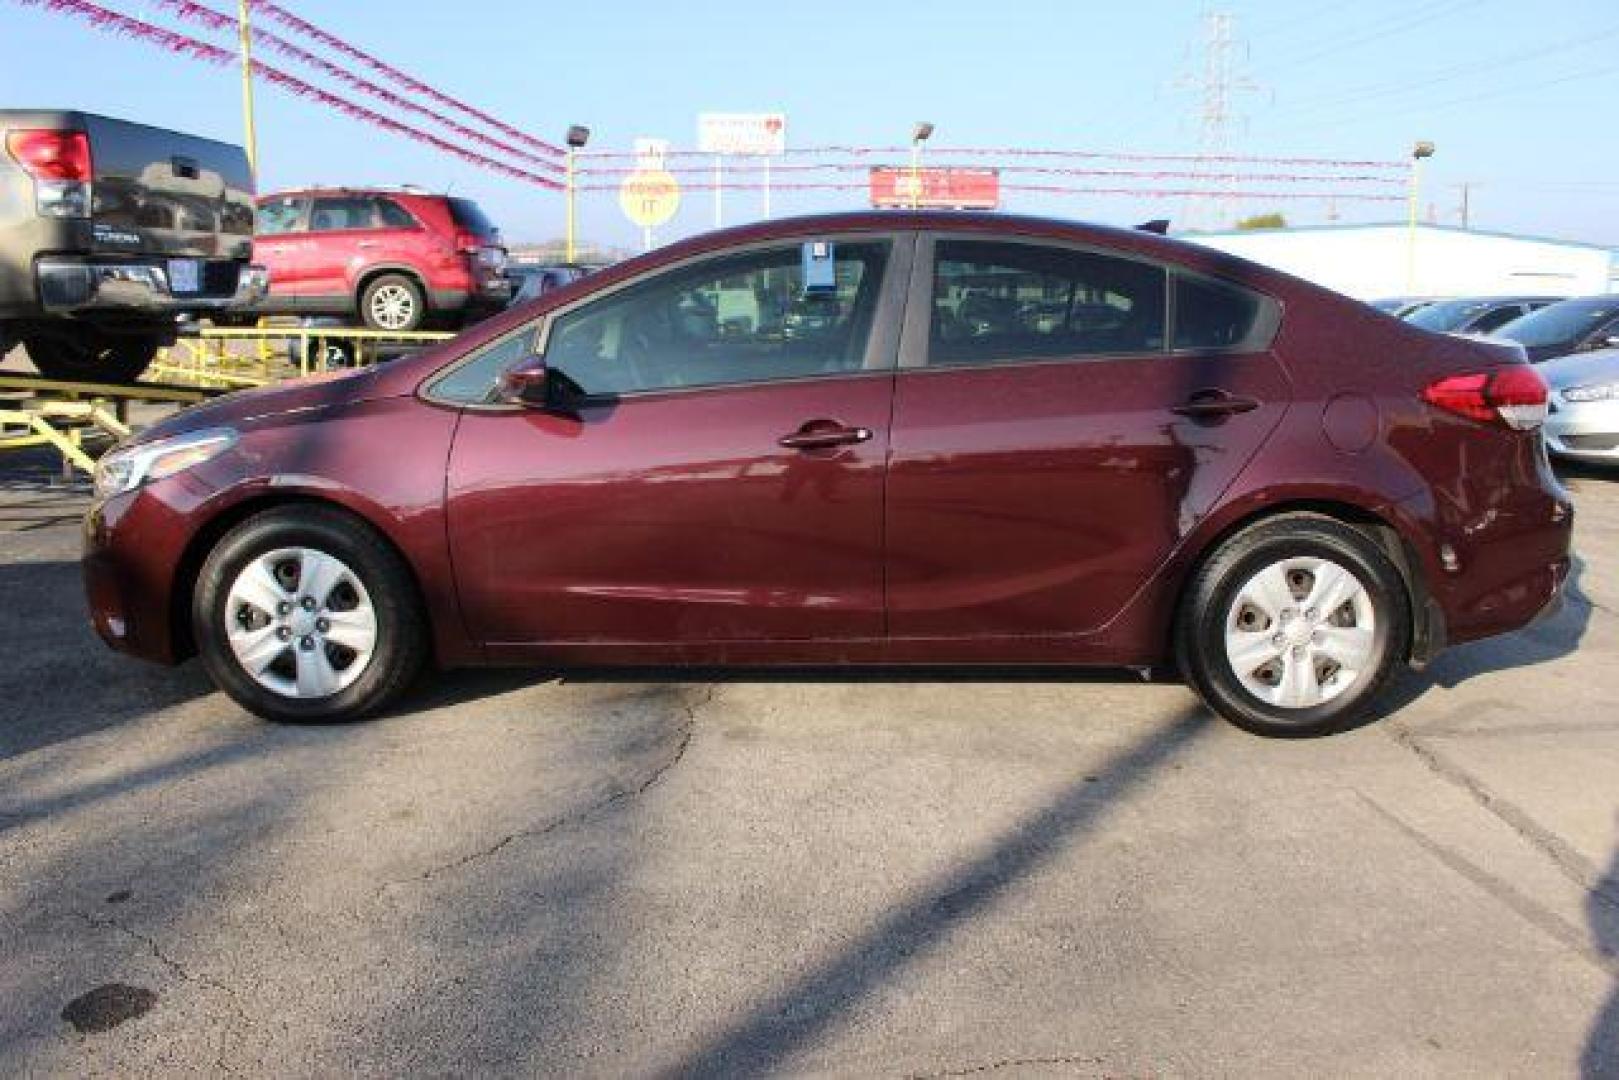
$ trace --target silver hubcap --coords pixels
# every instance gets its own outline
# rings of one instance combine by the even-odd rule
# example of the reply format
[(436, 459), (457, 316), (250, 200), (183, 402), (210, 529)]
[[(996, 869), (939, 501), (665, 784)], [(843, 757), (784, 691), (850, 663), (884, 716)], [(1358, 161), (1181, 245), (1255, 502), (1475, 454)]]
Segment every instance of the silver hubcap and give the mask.
[(377, 325), (386, 329), (401, 329), (409, 325), (415, 314), (416, 302), (411, 292), (403, 286), (390, 284), (373, 291), (369, 306), (372, 319)]
[(1242, 686), (1260, 700), (1282, 708), (1303, 709), (1321, 705), (1343, 694), (1365, 676), (1374, 656), (1375, 614), (1369, 592), (1352, 573), (1330, 560), (1301, 556), (1276, 562), (1254, 574), (1236, 594), (1225, 621), (1225, 649), (1232, 668)]
[(262, 686), (282, 696), (301, 699), (327, 698), (352, 684), (364, 671), (376, 650), (377, 618), (369, 594), (358, 576), (343, 561), (318, 550), (300, 547), (274, 550), (259, 557), (242, 569), (229, 590), (224, 625), (233, 654), (244, 670)]

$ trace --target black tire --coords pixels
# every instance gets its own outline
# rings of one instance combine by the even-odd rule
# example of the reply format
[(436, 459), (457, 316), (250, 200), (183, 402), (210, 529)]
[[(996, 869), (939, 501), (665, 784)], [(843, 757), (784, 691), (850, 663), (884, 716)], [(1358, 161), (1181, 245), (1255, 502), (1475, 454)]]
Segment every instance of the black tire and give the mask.
[(43, 377), (64, 381), (128, 384), (133, 383), (148, 369), (162, 344), (157, 338), (111, 336), (88, 331), (75, 336), (38, 335), (25, 338), (24, 345), (35, 367)]
[[(192, 629), (200, 658), (217, 686), (244, 708), (268, 720), (297, 722), (354, 720), (377, 711), (410, 685), (422, 669), (429, 651), (427, 623), (408, 565), (370, 526), (337, 509), (302, 504), (263, 511), (231, 529), (210, 552), (199, 574), (192, 605)], [(260, 556), (284, 548), (313, 549), (345, 562), (363, 584), (376, 616), (376, 643), (369, 661), (353, 681), (330, 696), (299, 699), (261, 685), (237, 660), (226, 634), (230, 588), (244, 568)]]
[[(1258, 523), (1225, 540), (1199, 567), (1183, 593), (1176, 630), (1175, 652), (1182, 674), (1213, 711), (1237, 726), (1261, 735), (1304, 737), (1340, 731), (1368, 718), (1391, 677), (1408, 660), (1412, 628), (1412, 604), (1403, 577), (1384, 551), (1363, 532), (1328, 516), (1290, 512)], [(1242, 684), (1228, 655), (1226, 645), (1227, 622), (1240, 591), (1254, 575), (1270, 565), (1293, 558), (1325, 558), (1351, 573), (1363, 588), (1372, 608), (1373, 627), (1370, 659), (1350, 686), (1316, 706), (1290, 708), (1267, 702)]]
[[(424, 292), (413, 278), (403, 274), (390, 273), (380, 275), (366, 284), (360, 295), (360, 316), (368, 329), (399, 332), (415, 331), (423, 325), (429, 315)], [(409, 305), (408, 315), (399, 319), (388, 318), (384, 313), (385, 305), (379, 301), (386, 296)]]

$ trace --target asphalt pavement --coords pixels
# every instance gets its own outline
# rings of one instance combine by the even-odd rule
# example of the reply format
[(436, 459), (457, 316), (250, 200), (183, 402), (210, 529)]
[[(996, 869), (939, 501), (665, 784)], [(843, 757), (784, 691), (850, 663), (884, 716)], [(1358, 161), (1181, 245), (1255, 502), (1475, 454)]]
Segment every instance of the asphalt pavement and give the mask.
[(276, 726), (246, 716), (211, 688), (196, 663), (165, 671), (109, 653), (87, 626), (76, 563), (83, 490), (57, 485), (48, 459), (11, 456), (0, 482), (0, 1074), (222, 1072), (261, 1074), (836, 1075), (1616, 1076), (1619, 1064), (1619, 480), (1575, 477), (1579, 571), (1564, 612), (1525, 633), (1451, 651), (1425, 675), (1405, 678), (1386, 718), (1344, 735), (1312, 741), (1263, 741), (1213, 720), (1186, 689), (1114, 673), (806, 674), (469, 672), (437, 677), (379, 721), (337, 726)]

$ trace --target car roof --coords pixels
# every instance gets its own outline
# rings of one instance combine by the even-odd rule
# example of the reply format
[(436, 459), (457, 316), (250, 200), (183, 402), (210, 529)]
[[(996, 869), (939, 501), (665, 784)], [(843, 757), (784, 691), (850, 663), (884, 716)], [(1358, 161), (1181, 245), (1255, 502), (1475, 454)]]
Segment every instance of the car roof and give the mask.
[(436, 199), (447, 199), (448, 195), (415, 188), (391, 186), (350, 187), (342, 186), (311, 186), (286, 188), (260, 194), (257, 198), (260, 202), (291, 196), (319, 196), (326, 195), (349, 196), (368, 196), (383, 195), (393, 197)]

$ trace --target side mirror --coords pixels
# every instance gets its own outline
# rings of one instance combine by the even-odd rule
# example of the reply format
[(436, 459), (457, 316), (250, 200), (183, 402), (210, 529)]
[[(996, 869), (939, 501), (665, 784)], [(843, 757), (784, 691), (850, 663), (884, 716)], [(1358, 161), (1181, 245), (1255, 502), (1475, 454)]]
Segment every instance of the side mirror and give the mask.
[(546, 408), (552, 404), (552, 376), (542, 357), (531, 356), (502, 374), (500, 379), (501, 395), (504, 400), (532, 408)]

